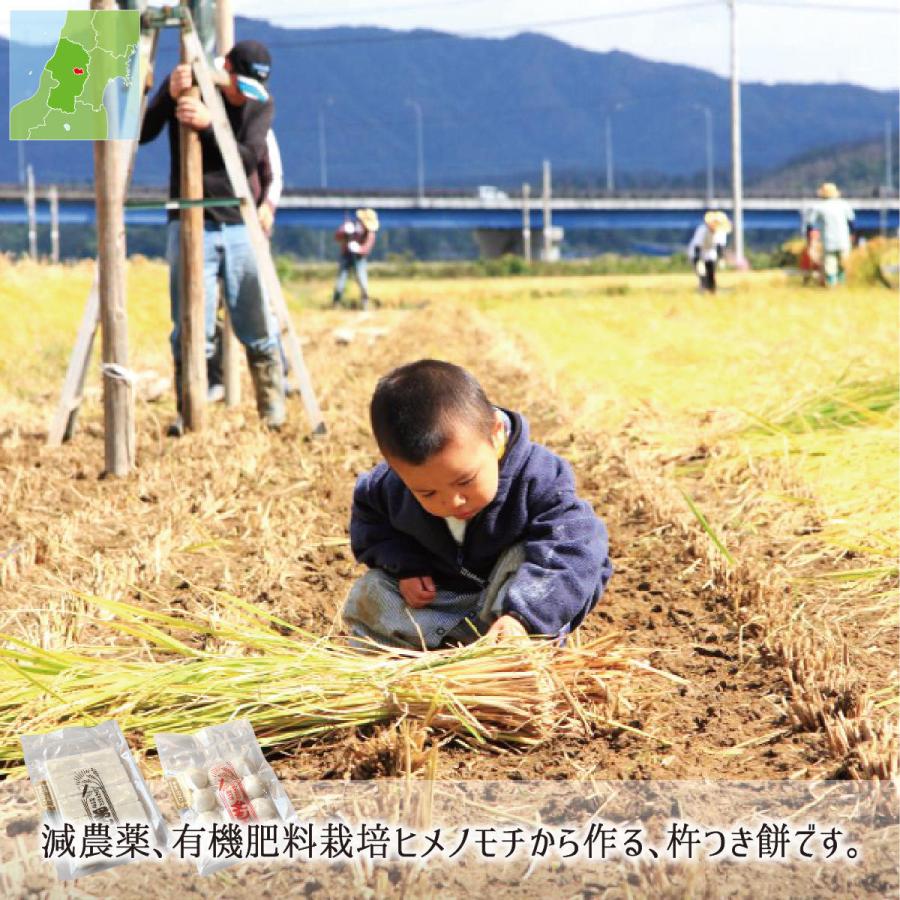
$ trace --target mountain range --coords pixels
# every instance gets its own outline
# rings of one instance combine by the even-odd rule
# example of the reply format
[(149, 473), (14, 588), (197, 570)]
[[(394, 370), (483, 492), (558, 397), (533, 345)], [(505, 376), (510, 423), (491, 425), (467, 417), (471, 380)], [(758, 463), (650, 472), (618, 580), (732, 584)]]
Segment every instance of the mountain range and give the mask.
[[(421, 108), (425, 187), (516, 186), (526, 179), (539, 186), (541, 161), (550, 158), (556, 170), (580, 181), (604, 183), (606, 168), (606, 128), (609, 121), (615, 178), (635, 184), (644, 175), (655, 178), (693, 177), (705, 170), (705, 106), (711, 113), (715, 168), (726, 172), (730, 150), (729, 82), (700, 68), (654, 62), (621, 52), (591, 52), (532, 32), (502, 39), (460, 37), (427, 30), (400, 32), (372, 28), (286, 29), (259, 20), (237, 17), (236, 38), (260, 40), (269, 46), (274, 60), (270, 87), (276, 103), (275, 123), (289, 189), (319, 188), (324, 178), (332, 188), (409, 189), (416, 185), (416, 103)], [(744, 163), (746, 178), (784, 166), (790, 160), (826, 147), (875, 140), (883, 134), (885, 122), (896, 119), (897, 93), (844, 84), (747, 84), (742, 85)], [(40, 184), (86, 182), (93, 178), (91, 145), (72, 142), (62, 153), (59, 142), (27, 142), (24, 152)], [(166, 140), (160, 139), (140, 150), (135, 182), (148, 185), (165, 185), (168, 167)], [(17, 145), (0, 141), (0, 182), (16, 182), (19, 176)], [(177, 61), (177, 33), (168, 30), (159, 44), (158, 83)], [(0, 39), (0, 96), (9, 101), (9, 42)]]

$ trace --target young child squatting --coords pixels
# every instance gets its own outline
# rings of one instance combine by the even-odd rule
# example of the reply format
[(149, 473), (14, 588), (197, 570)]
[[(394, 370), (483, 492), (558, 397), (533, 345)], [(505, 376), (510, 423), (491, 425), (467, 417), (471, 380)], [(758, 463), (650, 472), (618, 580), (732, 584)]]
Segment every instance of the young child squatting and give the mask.
[(426, 359), (399, 367), (380, 380), (371, 401), (370, 416), (375, 438), (385, 461), (357, 479), (349, 528), (354, 557), (371, 568), (353, 587), (343, 609), (344, 621), (355, 638), (370, 638), (387, 645), (418, 649), (470, 642), (486, 632), (496, 638), (527, 634), (561, 638), (580, 624), (599, 599), (612, 572), (606, 529), (587, 502), (577, 497), (571, 466), (546, 448), (530, 441), (527, 421), (520, 414), (492, 406), (478, 382), (466, 370), (446, 362)]

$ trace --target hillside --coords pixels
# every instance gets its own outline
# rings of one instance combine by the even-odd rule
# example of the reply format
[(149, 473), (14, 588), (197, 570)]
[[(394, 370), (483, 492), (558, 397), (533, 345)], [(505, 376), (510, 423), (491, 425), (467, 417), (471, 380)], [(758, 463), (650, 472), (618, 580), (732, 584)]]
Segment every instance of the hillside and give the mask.
[[(653, 62), (620, 52), (592, 53), (537, 34), (524, 34), (505, 39), (463, 38), (429, 31), (395, 32), (376, 28), (282, 29), (258, 20), (237, 18), (237, 36), (262, 40), (271, 47), (274, 58), (272, 86), (277, 105), (276, 121), (289, 187), (316, 187), (320, 184), (319, 117), (321, 112), (327, 149), (327, 175), (329, 186), (410, 187), (415, 183), (415, 120), (410, 98), (422, 104), (426, 184), (443, 186), (538, 181), (541, 159), (550, 158), (558, 171), (600, 181), (605, 170), (603, 131), (606, 115), (611, 116), (616, 174), (625, 183), (631, 173), (656, 173), (659, 177), (693, 176), (705, 167), (703, 104), (713, 111), (716, 168), (723, 168), (729, 153), (728, 83), (701, 69)], [(842, 142), (875, 139), (896, 108), (896, 94), (847, 85), (747, 85), (743, 89), (745, 163), (748, 175), (777, 166), (810, 150)], [(62, 155), (57, 144), (31, 142), (26, 151), (40, 181), (87, 181), (92, 173), (90, 146), (78, 144)], [(167, 168), (165, 142), (160, 140), (141, 152), (137, 181), (163, 185)], [(17, 180), (16, 145), (0, 141), (0, 183)], [(163, 35), (159, 72), (164, 76), (176, 59), (175, 33)], [(8, 101), (8, 42), (0, 40), (0, 91)]]
[[(857, 196), (869, 196), (885, 183), (885, 151), (883, 142), (878, 140), (841, 145), (814, 151), (802, 155), (752, 181), (749, 187), (754, 193), (771, 194), (812, 194), (823, 181), (831, 181), (837, 184), (845, 194)], [(897, 185), (897, 148), (894, 146), (892, 156), (893, 170), (891, 182), (895, 189)]]

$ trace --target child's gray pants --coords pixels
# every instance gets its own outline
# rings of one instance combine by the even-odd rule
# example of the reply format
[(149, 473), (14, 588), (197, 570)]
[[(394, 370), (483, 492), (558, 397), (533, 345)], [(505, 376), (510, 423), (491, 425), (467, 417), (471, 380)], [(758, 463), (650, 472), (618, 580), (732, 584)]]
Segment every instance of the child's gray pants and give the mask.
[(500, 615), (509, 583), (525, 559), (523, 545), (513, 545), (500, 556), (489, 577), (487, 587), (474, 593), (459, 593), (439, 589), (432, 603), (419, 610), (408, 606), (400, 593), (397, 579), (378, 569), (371, 569), (353, 585), (342, 611), (344, 622), (354, 638), (370, 638), (382, 644), (415, 649), (433, 649), (445, 643), (469, 643), (485, 632)]

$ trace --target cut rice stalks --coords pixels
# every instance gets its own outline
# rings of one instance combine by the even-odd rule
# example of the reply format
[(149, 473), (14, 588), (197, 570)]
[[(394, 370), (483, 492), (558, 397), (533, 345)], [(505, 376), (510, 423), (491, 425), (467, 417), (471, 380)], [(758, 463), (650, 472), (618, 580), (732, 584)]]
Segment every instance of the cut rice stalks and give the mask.
[[(619, 636), (611, 634), (584, 644), (559, 647), (550, 641), (530, 640), (492, 644), (484, 639), (467, 647), (429, 652), (391, 649), (362, 653), (342, 643), (307, 633), (251, 604), (224, 593), (207, 591), (220, 612), (216, 624), (196, 616), (182, 618), (84, 594), (79, 597), (105, 617), (96, 624), (132, 638), (126, 645), (81, 647), (57, 651), (45, 650), (5, 634), (0, 639), (0, 765), (14, 767), (21, 763), (20, 734), (115, 718), (125, 732), (143, 736), (159, 731), (187, 731), (239, 717), (250, 719), (262, 746), (277, 747), (329, 732), (409, 717), (440, 731), (462, 733), (477, 743), (494, 742), (534, 745), (562, 731), (577, 731), (607, 722), (602, 713), (612, 710), (612, 683), (650, 673), (681, 682), (679, 678), (650, 668), (636, 650), (618, 646)], [(175, 633), (204, 638), (208, 649), (201, 650), (176, 637)]]

